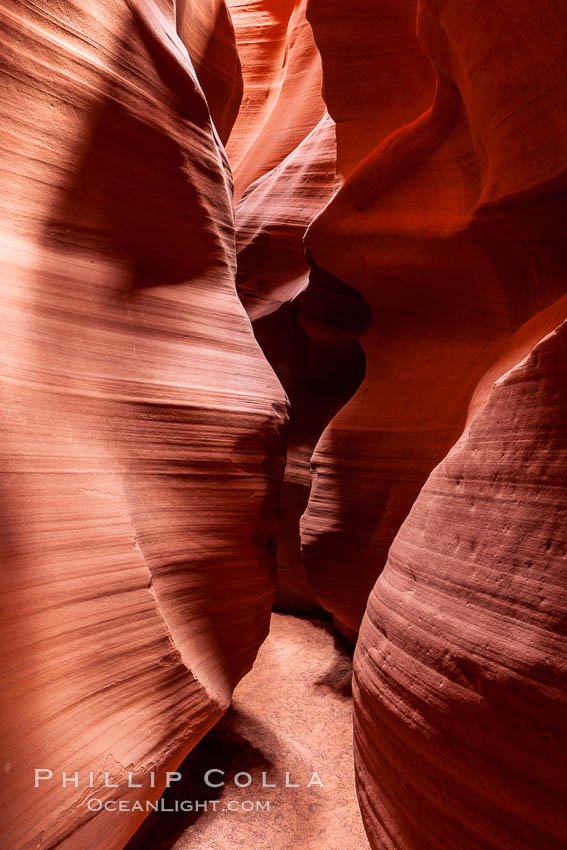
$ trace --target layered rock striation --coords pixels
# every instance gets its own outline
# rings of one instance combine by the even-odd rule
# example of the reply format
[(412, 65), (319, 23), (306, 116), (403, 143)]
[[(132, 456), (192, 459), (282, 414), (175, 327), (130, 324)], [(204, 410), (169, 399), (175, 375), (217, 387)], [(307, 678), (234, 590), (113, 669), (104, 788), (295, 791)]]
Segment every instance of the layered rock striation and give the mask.
[[(177, 29), (173, 3), (168, 1), (41, 3), (7, 0), (0, 9), (3, 49), (2, 148), (2, 341), (1, 477), (3, 594), (2, 641), (4, 678), (2, 692), (3, 809), (2, 840), (6, 847), (121, 848), (146, 811), (99, 813), (88, 808), (88, 799), (154, 800), (161, 792), (166, 776), (228, 707), (233, 686), (250, 668), (268, 629), (274, 589), (273, 539), (283, 467), (284, 392), (260, 350), (235, 290), (235, 256), (231, 174), (207, 101), (214, 73), (202, 87)], [(220, 22), (227, 62), (235, 66), (222, 7), (185, 4), (212, 36)], [(33, 787), (36, 767), (52, 774)], [(217, 124), (227, 132), (228, 114), (221, 108)]]
[(566, 654), (565, 465), (567, 458), (565, 382), (567, 327), (564, 322), (535, 346), (526, 358), (496, 381), (482, 410), (428, 480), (391, 548), (388, 562), (371, 595), (355, 655), (355, 751), (361, 808), (372, 847), (380, 848), (558, 848), (565, 844), (563, 761), (566, 736)]
[[(146, 813), (132, 803), (158, 797), (167, 776), (223, 714), (268, 631), (278, 569), (277, 608), (298, 613), (326, 612), (357, 645), (354, 664), (355, 765), (362, 816), (371, 847), (394, 850), (563, 847), (561, 755), (565, 746), (565, 319), (567, 102), (564, 4), (451, 0), (253, 0), (72, 0), (4, 0), (0, 9), (4, 95), (0, 105), (2, 286), (0, 494), (3, 578), (1, 731), (5, 774), (2, 834), (8, 847), (122, 848)], [(128, 801), (124, 812), (98, 812), (91, 799)], [(35, 768), (47, 774), (33, 787)]]
[[(560, 32), (565, 25), (563, 4), (551, 3), (548, 18), (537, 19), (523, 4), (502, 4), (497, 14), (481, 3), (472, 19), (465, 3), (357, 3), (354, 9), (312, 0), (308, 12), (322, 56), (325, 98), (337, 126), (338, 169), (344, 176), (342, 187), (308, 230), (306, 242), (315, 263), (362, 294), (372, 313), (372, 326), (361, 341), (366, 359), (366, 376), (359, 390), (327, 427), (312, 457), (313, 481), (301, 533), (308, 579), (317, 598), (350, 630), (358, 629), (371, 587), (385, 564), (389, 547), (429, 474), (461, 434), (475, 386), (504, 353), (516, 331), (565, 293), (563, 228), (565, 124), (564, 57), (559, 36), (547, 36), (549, 19)], [(485, 37), (487, 19), (491, 18), (491, 38)], [(367, 90), (372, 78), (375, 99)]]

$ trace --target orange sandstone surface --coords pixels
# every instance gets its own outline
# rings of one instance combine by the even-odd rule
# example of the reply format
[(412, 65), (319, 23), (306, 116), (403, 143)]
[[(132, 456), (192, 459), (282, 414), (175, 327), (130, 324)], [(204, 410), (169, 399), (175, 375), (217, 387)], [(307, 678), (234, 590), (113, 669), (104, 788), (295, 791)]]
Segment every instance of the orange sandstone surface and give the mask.
[[(566, 339), (567, 8), (562, 0), (478, 0), (126, 0), (0, 0), (0, 257), (0, 394), (1, 651), (2, 845), (16, 850), (145, 847), (245, 847), (320, 850), (558, 850), (567, 844), (564, 763), (566, 740), (565, 344)], [(270, 814), (216, 811), (164, 821), (146, 815), (131, 804), (160, 797), (167, 773), (180, 766), (191, 775), (183, 790), (199, 795), (191, 777), (205, 766), (277, 775)], [(325, 629), (290, 613), (325, 616), (354, 646), (354, 763), (347, 656)], [(281, 788), (284, 772), (321, 775), (326, 787)], [(129, 804), (121, 812), (90, 810), (92, 798)], [(33, 787), (37, 767), (54, 775)], [(81, 778), (63, 783), (63, 770)]]
[[(2, 749), (4, 766), (2, 843), (7, 847), (118, 848), (126, 842), (144, 815), (89, 812), (87, 798), (158, 796), (163, 788), (149, 789), (147, 777), (175, 767), (229, 706), (233, 687), (249, 668), (268, 630), (274, 587), (273, 536), (283, 469), (286, 398), (257, 343), (236, 292), (232, 184), (228, 162), (186, 48), (177, 33), (173, 4), (151, 0), (59, 3), (2, 2), (1, 7), (3, 83), (1, 109), (2, 191), (1, 381), (2, 623)], [(33, 787), (34, 768), (94, 774), (94, 790), (50, 781)], [(128, 771), (144, 786), (143, 792), (127, 789)], [(104, 772), (118, 789), (104, 787)]]

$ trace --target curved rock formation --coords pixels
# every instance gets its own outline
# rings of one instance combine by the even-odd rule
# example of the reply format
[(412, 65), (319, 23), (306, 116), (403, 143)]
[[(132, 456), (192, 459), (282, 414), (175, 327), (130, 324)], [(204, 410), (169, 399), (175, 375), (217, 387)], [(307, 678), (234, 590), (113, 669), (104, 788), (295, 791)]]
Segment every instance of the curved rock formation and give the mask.
[(307, 584), (300, 552), (299, 521), (307, 503), (310, 483), (310, 460), (315, 444), (329, 420), (361, 382), (364, 358), (343, 315), (351, 300), (357, 301), (345, 286), (344, 304), (336, 284), (322, 285), (324, 275), (317, 273), (309, 286), (309, 270), (303, 243), (305, 229), (333, 194), (336, 180), (335, 125), (325, 110), (320, 90), (321, 78), (320, 60), (305, 14), (305, 3), (264, 2), (255, 4), (231, 3), (238, 39), (244, 58), (245, 90), (242, 108), (228, 147), (236, 174), (237, 196), (243, 195), (236, 208), (238, 291), (253, 322), (255, 334), (288, 395), (293, 411), (288, 432), (286, 476), (282, 500), (282, 525), (278, 546), (278, 606), (286, 610), (309, 612), (319, 608)]
[[(317, 597), (350, 630), (358, 626), (369, 588), (389, 560), (368, 602), (355, 657), (355, 755), (362, 813), (373, 848), (560, 848), (565, 842), (563, 780), (559, 765), (565, 743), (565, 545), (563, 527), (565, 494), (565, 326), (545, 337), (565, 316), (565, 150), (567, 146), (565, 60), (561, 39), (567, 22), (564, 4), (549, 2), (543, 19), (522, 3), (476, 4), (473, 22), (468, 5), (457, 0), (419, 4), (418, 36), (436, 72), (432, 106), (398, 129), (394, 123), (357, 165), (353, 99), (335, 68), (340, 45), (353, 37), (313, 0), (310, 15), (323, 57), (326, 101), (337, 123), (338, 161), (345, 150), (344, 185), (308, 231), (307, 244), (317, 265), (359, 290), (373, 311), (373, 326), (362, 340), (367, 362), (364, 383), (323, 434), (314, 456), (314, 481), (302, 528), (307, 575)], [(367, 62), (378, 63), (375, 30), (367, 29)], [(387, 24), (401, 21), (392, 4), (379, 4)], [(406, 30), (409, 55), (415, 55), (413, 33)]]
[(281, 163), (305, 138), (324, 115), (325, 108), (321, 95), (321, 60), (313, 40), (312, 32), (305, 15), (306, 0), (228, 0), (243, 66), (244, 88), (242, 107), (227, 146), (227, 151), (235, 176), (235, 199), (239, 200), (243, 193), (254, 181)]
[(226, 145), (240, 108), (243, 90), (242, 72), (239, 53), (236, 44), (234, 28), (225, 0), (175, 0), (176, 22), (178, 34), (187, 48), (194, 69), (205, 94), (210, 114), (222, 142)]
[[(308, 230), (307, 245), (317, 265), (362, 293), (373, 313), (373, 326), (362, 342), (366, 357), (366, 377), (358, 392), (327, 428), (313, 456), (314, 475), (310, 501), (301, 526), (308, 579), (318, 599), (349, 629), (357, 630), (370, 591), (385, 562), (390, 545), (428, 475), (460, 435), (475, 386), (521, 325), (563, 294), (565, 253), (561, 227), (565, 203), (558, 190), (563, 180), (566, 128), (556, 114), (565, 115), (564, 60), (559, 37), (547, 38), (548, 23), (517, 3), (502, 3), (497, 14), (484, 3), (476, 8), (473, 34), (465, 24), (469, 8), (459, 0), (419, 5), (419, 38), (435, 72), (436, 84), (415, 36), (415, 4), (357, 2), (353, 8), (311, 0), (308, 12), (323, 59), (326, 100), (337, 127), (339, 169), (346, 175), (342, 188)], [(556, 1), (548, 5), (557, 33), (565, 26), (565, 10)], [(483, 22), (493, 18), (490, 38), (484, 38)], [(544, 59), (539, 56), (541, 44), (549, 42)], [(369, 78), (377, 94), (370, 99)]]
[[(279, 498), (286, 402), (281, 387), (260, 351), (235, 290), (234, 235), (230, 173), (191, 62), (176, 32), (173, 2), (151, 0), (59, 3), (7, 0), (0, 9), (5, 87), (1, 107), (2, 189), (2, 341), (1, 475), (3, 588), (2, 646), (5, 675), (2, 691), (3, 794), (2, 842), (8, 847), (122, 847), (146, 811), (98, 813), (87, 808), (89, 799), (151, 800), (161, 793), (165, 777), (228, 706), (233, 686), (250, 667), (267, 632), (273, 595), (273, 533)], [(53, 771), (34, 788), (34, 768)], [(128, 788), (128, 771), (142, 788)], [(64, 788), (62, 770), (71, 774)]]
[[(354, 640), (362, 620), (355, 660), (355, 764), (364, 827), (375, 850), (557, 850), (565, 844), (560, 756), (565, 746), (565, 434), (567, 149), (567, 8), (562, 0), (542, 0), (537, 9), (523, 0), (277, 0), (4, 0), (0, 9), (2, 40), (0, 288), (0, 509), (3, 586), (0, 640), (4, 671), (0, 727), (4, 774), (1, 834), (7, 848), (123, 848), (178, 764), (222, 715), (267, 633), (271, 607), (303, 613), (328, 610), (342, 633)], [(242, 693), (270, 684), (269, 651)], [(331, 840), (332, 822), (318, 820), (306, 841)], [(265, 691), (259, 702), (287, 707), (291, 695)], [(274, 598), (279, 514), (278, 591)], [(276, 634), (271, 653), (287, 652)], [(257, 822), (256, 839), (271, 841)], [(306, 682), (317, 667), (307, 658)]]
[(386, 567), (370, 598), (355, 657), (355, 751), (361, 808), (372, 847), (398, 849), (459, 847), (527, 850), (564, 847), (566, 800), (563, 762), (567, 735), (566, 710), (567, 636), (565, 524), (567, 441), (566, 427), (567, 323), (537, 344), (525, 360), (498, 379), (484, 407), (424, 487), (392, 547)]
[[(278, 604), (286, 610), (307, 611), (319, 608), (307, 584), (300, 554), (299, 521), (307, 502), (310, 484), (310, 460), (315, 444), (332, 416), (356, 388), (356, 383), (345, 390), (342, 371), (348, 384), (351, 379), (350, 370), (341, 362), (350, 355), (349, 340), (343, 342), (337, 335), (338, 322), (332, 323), (332, 315), (341, 311), (337, 296), (309, 278), (309, 266), (305, 257), (303, 238), (307, 226), (329, 199), (334, 189), (336, 148), (333, 123), (327, 115), (292, 153), (248, 188), (236, 209), (238, 279), (238, 292), (252, 320), (255, 334), (288, 395), (293, 412), (287, 436), (287, 461), (282, 503), (282, 524), (278, 545)], [(355, 343), (354, 358), (359, 354), (359, 345)]]

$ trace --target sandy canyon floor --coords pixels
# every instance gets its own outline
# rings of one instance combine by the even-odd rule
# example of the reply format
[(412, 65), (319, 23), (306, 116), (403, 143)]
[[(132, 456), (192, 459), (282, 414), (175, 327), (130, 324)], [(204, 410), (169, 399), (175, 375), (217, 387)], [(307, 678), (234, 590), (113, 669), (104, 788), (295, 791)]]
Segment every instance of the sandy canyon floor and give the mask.
[[(349, 655), (323, 623), (274, 613), (270, 634), (260, 651), (253, 669), (236, 688), (233, 704), (223, 719), (188, 756), (180, 769), (184, 778), (167, 792), (168, 808), (175, 809), (175, 801), (187, 800), (201, 803), (198, 812), (154, 812), (128, 846), (128, 850), (220, 850), (268, 846), (273, 850), (364, 850), (368, 847), (356, 799), (353, 767), (350, 681), (352, 665)], [(209, 789), (203, 779), (207, 770), (218, 771), (209, 775), (209, 781), (225, 785)], [(234, 780), (244, 784), (252, 780), (248, 787), (238, 787)]]

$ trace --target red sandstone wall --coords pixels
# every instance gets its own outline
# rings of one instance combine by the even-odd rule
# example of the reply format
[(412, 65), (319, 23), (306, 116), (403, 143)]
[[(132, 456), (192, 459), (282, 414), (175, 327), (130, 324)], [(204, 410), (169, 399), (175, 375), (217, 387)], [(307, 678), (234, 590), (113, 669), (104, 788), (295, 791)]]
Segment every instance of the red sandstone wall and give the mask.
[(9, 792), (3, 834), (9, 846), (120, 848), (144, 815), (88, 816), (85, 788), (29, 787), (34, 766), (95, 772), (98, 797), (105, 770), (124, 795), (162, 791), (127, 792), (125, 777), (173, 768), (226, 709), (235, 683), (249, 669), (268, 628), (278, 540), (278, 607), (305, 613), (325, 607), (343, 632), (359, 639), (355, 659), (355, 753), (360, 803), (370, 843), (375, 848), (560, 848), (564, 843), (560, 765), (565, 712), (564, 431), (565, 292), (566, 10), (559, 0), (532, 5), (514, 0), (468, 4), (463, 0), (259, 2), (142, 0), (50, 3), (5, 0), (0, 11), (3, 33), (2, 167), (2, 379), (0, 496), (4, 577), (2, 733)]
[[(364, 295), (374, 320), (363, 342), (367, 373), (359, 390), (327, 427), (313, 455), (314, 476), (302, 530), (307, 578), (317, 598), (348, 628), (357, 629), (373, 584), (355, 655), (355, 756), (362, 813), (372, 846), (381, 849), (563, 847), (565, 799), (559, 765), (564, 747), (565, 619), (560, 588), (565, 586), (563, 518), (565, 463), (564, 427), (565, 209), (565, 7), (556, 1), (536, 10), (523, 3), (475, 4), (474, 12), (460, 0), (412, 5), (360, 3), (353, 9), (312, 0), (308, 12), (323, 59), (326, 102), (337, 123), (338, 164), (345, 178), (341, 189), (309, 228), (306, 241), (314, 262)], [(361, 136), (357, 131), (358, 96), (368, 98), (369, 77), (377, 95)], [(418, 41), (411, 24), (417, 11)], [(427, 55), (436, 79), (423, 64)]]
[[(0, 9), (4, 90), (1, 103), (2, 205), (1, 473), (3, 598), (2, 752), (5, 772), (2, 841), (5, 847), (122, 847), (144, 814), (91, 815), (85, 806), (87, 794), (156, 797), (162, 788), (148, 789), (148, 772), (172, 769), (227, 708), (234, 685), (250, 667), (268, 628), (274, 588), (273, 537), (283, 463), (284, 393), (256, 343), (236, 290), (231, 174), (186, 50), (177, 34), (171, 2), (10, 2)], [(54, 769), (56, 781), (32, 788), (34, 767)], [(61, 787), (60, 770), (81, 771), (81, 788)], [(143, 792), (125, 789), (128, 769), (145, 785)], [(95, 772), (95, 792), (84, 787), (87, 771)], [(120, 790), (102, 788), (105, 770)]]
[(484, 407), (427, 482), (391, 548), (387, 564), (370, 597), (355, 656), (355, 753), (361, 809), (373, 848), (506, 848), (564, 847), (565, 835), (564, 743), (566, 734), (565, 570), (565, 464), (567, 457), (565, 414), (566, 327), (564, 323), (535, 346), (527, 358), (496, 381)]
[[(565, 127), (556, 116), (564, 113), (564, 91), (558, 92), (565, 62), (557, 37), (548, 35), (549, 19), (534, 20), (530, 10), (505, 3), (497, 14), (479, 6), (473, 29), (463, 3), (421, 4), (418, 19), (419, 44), (415, 34), (416, 4), (360, 3), (353, 10), (312, 0), (308, 12), (323, 59), (326, 101), (337, 123), (338, 163), (347, 176), (339, 192), (308, 230), (307, 245), (317, 264), (361, 293), (373, 314), (372, 328), (361, 341), (366, 355), (366, 377), (359, 390), (328, 426), (313, 455), (314, 474), (309, 504), (301, 525), (307, 575), (317, 597), (350, 629), (357, 629), (370, 591), (385, 562), (390, 545), (428, 475), (460, 435), (474, 387), (523, 323), (564, 294), (563, 196), (559, 194), (564, 166)], [(357, 122), (361, 100), (368, 104), (368, 79), (377, 93), (366, 114), (362, 137)], [(552, 3), (549, 12), (558, 30), (565, 21), (561, 5)], [(547, 47), (545, 59), (537, 59), (543, 42)], [(490, 16), (492, 37), (483, 37)]]

